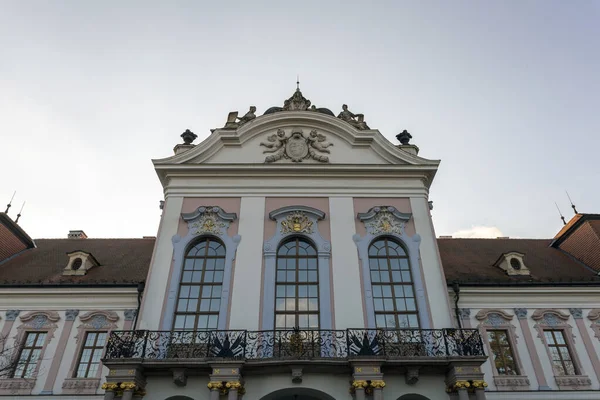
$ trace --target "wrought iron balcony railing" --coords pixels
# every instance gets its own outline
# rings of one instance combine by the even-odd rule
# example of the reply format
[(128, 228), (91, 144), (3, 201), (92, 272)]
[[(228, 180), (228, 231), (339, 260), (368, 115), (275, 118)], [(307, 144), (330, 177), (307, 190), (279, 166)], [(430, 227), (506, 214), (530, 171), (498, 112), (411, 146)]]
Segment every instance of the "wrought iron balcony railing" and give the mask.
[(344, 359), (363, 356), (374, 357), (382, 357), (390, 359), (424, 357), (442, 358), (447, 357), (485, 356), (482, 341), (478, 331), (473, 329), (408, 330), (355, 329), (339, 330), (295, 330), (255, 331), (238, 330), (189, 332), (183, 331), (112, 331), (107, 346), (104, 360), (125, 359), (156, 360), (183, 359), (233, 359), (248, 360), (299, 359)]

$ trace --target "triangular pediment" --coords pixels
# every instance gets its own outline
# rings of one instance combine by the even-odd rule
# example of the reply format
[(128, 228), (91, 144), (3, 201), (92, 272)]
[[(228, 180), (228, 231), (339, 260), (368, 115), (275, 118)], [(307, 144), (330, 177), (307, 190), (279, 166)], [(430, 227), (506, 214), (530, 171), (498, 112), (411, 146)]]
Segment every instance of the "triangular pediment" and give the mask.
[(323, 113), (302, 111), (283, 111), (258, 117), (234, 129), (215, 129), (210, 136), (199, 144), (171, 157), (154, 161), (155, 165), (171, 164), (320, 164), (324, 166), (334, 164), (407, 165), (437, 165), (438, 161), (424, 159), (399, 148), (391, 143), (376, 129), (359, 130), (341, 119)]

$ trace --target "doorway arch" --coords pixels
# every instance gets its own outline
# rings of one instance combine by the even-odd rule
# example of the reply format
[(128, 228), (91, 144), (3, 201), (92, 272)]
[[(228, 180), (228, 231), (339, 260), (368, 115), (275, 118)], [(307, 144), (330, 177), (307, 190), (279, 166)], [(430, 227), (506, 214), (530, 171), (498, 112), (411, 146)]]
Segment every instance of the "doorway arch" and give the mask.
[(414, 394), (405, 394), (398, 398), (398, 400), (430, 400), (430, 399), (422, 395), (416, 394), (412, 393)]
[(261, 398), (260, 400), (336, 400), (331, 396), (318, 390), (307, 388), (288, 388), (275, 391)]

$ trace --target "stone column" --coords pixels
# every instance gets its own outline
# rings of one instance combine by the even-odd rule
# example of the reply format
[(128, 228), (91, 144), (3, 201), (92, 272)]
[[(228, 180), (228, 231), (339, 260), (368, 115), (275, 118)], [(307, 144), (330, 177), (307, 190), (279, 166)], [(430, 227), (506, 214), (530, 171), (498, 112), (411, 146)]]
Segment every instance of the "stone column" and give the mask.
[(212, 381), (207, 384), (207, 386), (210, 391), (210, 400), (219, 400), (221, 390), (223, 389), (223, 383), (219, 381)]
[(101, 387), (105, 392), (104, 396), (104, 400), (113, 400), (115, 397), (115, 392), (118, 388), (118, 384), (116, 383), (105, 382)]
[(237, 400), (238, 398), (238, 393), (242, 390), (243, 386), (239, 381), (230, 381), (226, 383), (226, 387), (228, 390), (228, 400)]
[(123, 391), (123, 394), (121, 400), (132, 400), (133, 398), (133, 394), (137, 387), (136, 383), (134, 382), (125, 382), (121, 383), (120, 387)]
[(356, 400), (365, 400), (365, 390), (368, 385), (367, 381), (363, 380), (354, 380), (352, 383), (352, 387), (354, 391), (356, 398)]
[(373, 389), (373, 400), (383, 400), (383, 389), (385, 386), (385, 382), (382, 380), (372, 380), (371, 382), (371, 386)]
[(486, 400), (485, 388), (489, 385), (484, 381), (482, 380), (475, 380), (471, 383), (475, 391), (476, 400)]
[(519, 322), (527, 349), (534, 368), (534, 372), (539, 386), (539, 390), (551, 390), (546, 381), (539, 356), (536, 350), (533, 338), (528, 322), (527, 317), (528, 311), (524, 308), (515, 308), (514, 310)]
[(467, 381), (459, 381), (455, 382), (454, 387), (457, 390), (458, 394), (458, 399), (461, 400), (469, 400), (468, 388), (470, 387), (470, 383)]
[[(53, 394), (53, 389), (63, 356), (70, 337), (72, 328), (76, 318), (79, 313), (79, 310), (68, 309), (65, 313), (65, 322), (61, 334), (50, 369), (47, 374), (43, 390), (40, 394)], [(80, 340), (84, 340), (82, 337)]]

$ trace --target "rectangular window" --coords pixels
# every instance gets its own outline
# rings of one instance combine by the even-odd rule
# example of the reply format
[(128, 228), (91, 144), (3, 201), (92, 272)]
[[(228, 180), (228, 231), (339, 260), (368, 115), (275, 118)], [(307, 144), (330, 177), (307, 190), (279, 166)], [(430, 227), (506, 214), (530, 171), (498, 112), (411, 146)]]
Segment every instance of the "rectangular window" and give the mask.
[(519, 375), (519, 373), (511, 345), (509, 339), (507, 330), (488, 330), (487, 332), (489, 343), (493, 357), (493, 362), (499, 375)]
[(560, 376), (569, 375), (576, 375), (576, 371), (570, 352), (569, 348), (562, 330), (544, 330), (544, 336), (550, 352), (553, 369), (556, 375)]
[(100, 361), (104, 347), (106, 342), (107, 332), (87, 332), (83, 346), (80, 355), (75, 375), (76, 378), (91, 378), (96, 377), (97, 372), (100, 365)]
[(25, 341), (19, 355), (17, 364), (13, 374), (13, 378), (33, 378), (35, 373), (36, 367), (41, 355), (42, 350), (47, 336), (47, 332), (26, 332)]

